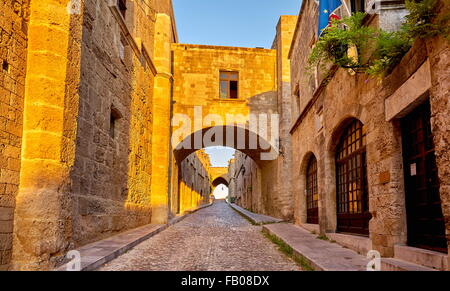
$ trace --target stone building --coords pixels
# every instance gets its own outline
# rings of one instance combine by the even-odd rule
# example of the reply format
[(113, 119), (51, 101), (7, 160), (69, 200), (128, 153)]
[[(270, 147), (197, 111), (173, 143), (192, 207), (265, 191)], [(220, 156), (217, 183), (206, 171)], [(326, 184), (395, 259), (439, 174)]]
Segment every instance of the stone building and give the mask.
[[(441, 37), (418, 40), (391, 73), (383, 79), (370, 78), (364, 73), (350, 74), (348, 70), (333, 67), (327, 71), (319, 70), (318, 74), (306, 74), (307, 58), (317, 38), (317, 20), (318, 6), (316, 1), (304, 0), (301, 9), (290, 53), (292, 81), (292, 191), (294, 198), (296, 223), (312, 231), (319, 232), (344, 245), (365, 254), (372, 249), (380, 251), (383, 257), (394, 257), (394, 260), (386, 261), (385, 268), (397, 264), (403, 260), (443, 270), (448, 268), (448, 246), (450, 239), (449, 144), (450, 129), (449, 76), (449, 43)], [(401, 5), (390, 6), (390, 2), (381, 1), (381, 14), (366, 16), (366, 25), (388, 29), (397, 28), (405, 12)], [(440, 1), (441, 12), (444, 12), (444, 1)]]
[(260, 174), (258, 170), (258, 166), (254, 160), (241, 152), (237, 151), (235, 154), (235, 160), (232, 167), (229, 168), (229, 175), (233, 177), (233, 197), (235, 197), (235, 203), (244, 208), (256, 213), (264, 213), (263, 201), (258, 182)]
[(211, 176), (210, 170), (211, 166), (209, 157), (202, 149), (190, 155), (181, 163), (180, 172), (180, 176), (178, 180), (179, 184), (178, 186), (179, 190), (178, 194), (173, 202), (178, 209), (176, 214), (182, 214), (189, 210), (195, 209), (197, 207), (210, 202), (210, 195), (212, 192), (212, 188), (210, 174)]
[[(279, 150), (276, 159), (270, 163), (265, 163), (264, 167), (271, 174), (261, 178), (260, 167), (258, 161), (243, 152), (237, 151), (232, 165), (229, 169), (229, 175), (233, 182), (233, 187), (232, 192), (237, 204), (252, 211), (260, 213), (274, 216), (288, 220), (292, 219), (294, 210), (292, 202), (292, 196), (290, 180), (285, 178), (290, 176), (292, 160), (291, 141), (290, 131), (291, 123), (291, 75), (290, 62), (288, 56), (297, 21), (297, 16), (284, 15), (280, 17), (276, 30), (276, 35), (273, 43), (272, 50), (276, 52), (276, 98), (274, 101), (278, 115), (278, 135), (277, 143)], [(264, 184), (258, 182), (262, 179)]]
[(0, 2), (0, 60), (2, 64), (0, 89), (1, 151), (0, 169), (0, 269), (51, 269), (61, 261), (67, 251), (125, 230), (158, 221), (160, 197), (151, 193), (157, 185), (151, 181), (167, 177), (169, 173), (161, 171), (156, 163), (168, 158), (168, 150), (161, 152), (159, 147), (167, 134), (161, 124), (168, 124), (171, 92), (171, 59), (170, 44), (178, 41), (171, 0), (113, 1), (85, 1), (15, 0)]
[[(304, 74), (308, 55), (317, 38), (317, 2), (304, 0), (299, 16), (281, 16), (272, 49), (224, 47), (179, 44), (171, 0), (66, 0), (13, 0), (0, 2), (0, 204), (0, 270), (15, 269), (49, 270), (60, 264), (68, 251), (115, 234), (150, 223), (163, 224), (178, 215), (209, 202), (213, 187), (218, 183), (227, 183), (238, 204), (255, 212), (282, 218), (323, 234), (362, 253), (374, 248), (384, 256), (410, 260), (439, 269), (448, 268), (448, 242), (450, 238), (449, 131), (449, 43), (439, 37), (417, 41), (393, 72), (381, 81), (333, 67), (327, 72), (319, 70), (314, 76)], [(366, 17), (367, 25), (395, 30), (406, 13), (402, 5), (391, 1), (381, 1), (381, 14)], [(213, 169), (203, 148), (217, 145), (235, 148), (237, 152), (227, 169)], [(416, 193), (428, 199), (428, 192), (435, 194), (424, 209), (410, 197)], [(267, 118), (267, 123), (254, 127), (252, 116)]]
[[(265, 115), (268, 119), (266, 130), (270, 133), (272, 129), (278, 131), (279, 124), (277, 119), (271, 120), (271, 116), (278, 113), (277, 89), (278, 85), (276, 73), (277, 67), (277, 51), (273, 49), (229, 47), (181, 44), (172, 44), (174, 73), (173, 98), (174, 103), (173, 108), (174, 119), (173, 130), (173, 154), (171, 184), (171, 197), (178, 195), (177, 180), (180, 163), (190, 154), (202, 148), (213, 146), (227, 146), (241, 151), (255, 161), (258, 165), (259, 174), (256, 189), (260, 189), (259, 195), (266, 200), (262, 212), (281, 217), (288, 217), (291, 213), (292, 206), (289, 198), (279, 199), (286, 194), (279, 192), (279, 178), (275, 170), (278, 166), (278, 152), (275, 148), (276, 140), (272, 140), (270, 135), (262, 136), (250, 126), (251, 116)], [(248, 142), (253, 138), (258, 139), (258, 145), (254, 148), (249, 147)], [(268, 160), (263, 160), (264, 153), (273, 153)], [(172, 205), (171, 216), (175, 213), (176, 206)]]
[[(91, 242), (149, 223), (161, 224), (188, 209), (207, 202), (211, 190), (207, 163), (202, 152), (188, 158), (193, 153), (211, 144), (205, 144), (185, 150), (170, 140), (178, 125), (169, 126), (181, 113), (195, 121), (192, 127), (181, 137), (184, 142), (197, 134), (208, 136), (208, 129), (242, 131), (247, 141), (257, 137), (257, 147), (243, 151), (258, 163), (260, 197), (264, 197), (262, 212), (286, 218), (293, 214), (288, 193), (279, 191), (280, 172), (286, 170), (280, 164), (275, 136), (263, 136), (251, 130), (249, 114), (269, 116), (268, 131), (278, 131), (278, 120), (270, 118), (280, 110), (278, 86), (288, 87), (277, 81), (277, 51), (272, 49), (220, 47), (179, 44), (171, 0), (66, 1), (31, 0), (2, 2), (1, 23), (1, 107), (2, 135), (0, 173), (0, 262), (1, 269), (52, 269), (63, 261), (66, 252)], [(223, 120), (203, 122), (198, 128), (195, 114), (198, 106), (202, 106), (201, 119), (211, 114)], [(240, 148), (238, 140), (226, 139), (220, 144)], [(279, 44), (286, 48), (285, 38), (281, 29)], [(286, 68), (287, 56), (284, 48), (282, 68)], [(265, 155), (272, 159), (261, 159)]]

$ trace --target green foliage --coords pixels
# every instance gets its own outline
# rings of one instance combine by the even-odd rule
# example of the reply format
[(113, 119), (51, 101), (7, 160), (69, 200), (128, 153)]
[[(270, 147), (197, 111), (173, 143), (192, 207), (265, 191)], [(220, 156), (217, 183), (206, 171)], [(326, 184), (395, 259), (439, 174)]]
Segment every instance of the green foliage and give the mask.
[(411, 38), (426, 38), (433, 37), (439, 35), (444, 34), (448, 35), (450, 29), (446, 23), (448, 20), (448, 16), (444, 15), (438, 18), (437, 17), (437, 0), (423, 0), (417, 2), (413, 0), (406, 0), (405, 5), (409, 13), (406, 17), (406, 22), (403, 27), (405, 31), (407, 31)]
[(263, 234), (271, 241), (278, 246), (278, 249), (293, 260), (294, 260), (295, 263), (301, 267), (303, 271), (314, 271), (314, 269), (310, 264), (303, 256), (295, 254), (293, 249), (282, 240), (275, 236), (270, 234), (263, 231)]
[[(418, 38), (427, 38), (442, 35), (448, 37), (450, 30), (448, 23), (450, 17), (448, 14), (437, 17), (437, 0), (423, 0), (417, 2), (413, 0), (406, 0), (406, 7), (409, 11), (406, 21), (398, 32), (387, 32), (380, 29), (374, 29), (363, 25), (365, 13), (356, 13), (349, 17), (333, 21), (331, 26), (326, 30), (311, 52), (308, 61), (310, 71), (319, 65), (323, 68), (326, 63), (330, 62), (342, 68), (351, 68), (357, 71), (363, 70), (369, 75), (381, 77), (389, 73), (401, 60), (411, 47), (414, 41)], [(349, 48), (353, 48), (354, 53), (353, 56), (349, 56)], [(371, 53), (371, 57), (366, 60), (363, 58)]]
[(329, 241), (329, 238), (325, 235), (321, 235), (317, 237), (317, 239), (327, 241)]
[[(331, 25), (324, 33), (313, 49), (309, 58), (308, 62), (311, 68), (320, 64), (324, 64), (328, 60), (342, 67), (349, 68), (361, 67), (361, 55), (363, 54), (369, 40), (373, 38), (376, 30), (363, 25), (364, 13), (359, 12), (354, 14), (350, 17), (344, 18), (340, 20), (333, 20)], [(357, 58), (353, 58), (348, 56), (347, 52), (350, 47), (356, 47), (358, 54)]]
[(404, 55), (408, 52), (412, 45), (413, 39), (408, 36), (404, 31), (392, 32), (388, 32), (380, 30), (377, 36), (376, 41), (375, 48), (372, 59), (371, 63), (366, 71), (369, 75), (382, 76), (389, 72), (400, 62)]

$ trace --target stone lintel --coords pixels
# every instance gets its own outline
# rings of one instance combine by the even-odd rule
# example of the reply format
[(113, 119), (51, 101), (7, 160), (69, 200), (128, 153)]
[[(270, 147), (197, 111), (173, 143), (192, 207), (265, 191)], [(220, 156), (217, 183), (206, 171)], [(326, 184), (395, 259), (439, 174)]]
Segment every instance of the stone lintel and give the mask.
[(392, 95), (385, 100), (385, 109), (386, 121), (391, 121), (395, 118), (400, 118), (406, 116), (417, 104), (421, 103), (426, 96), (426, 94), (431, 87), (431, 74), (429, 61), (427, 60), (417, 71), (414, 75), (413, 75)]

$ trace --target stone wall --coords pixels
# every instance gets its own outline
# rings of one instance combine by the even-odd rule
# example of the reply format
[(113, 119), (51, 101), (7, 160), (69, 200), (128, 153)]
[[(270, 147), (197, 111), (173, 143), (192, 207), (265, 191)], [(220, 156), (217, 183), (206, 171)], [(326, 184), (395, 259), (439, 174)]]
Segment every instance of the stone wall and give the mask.
[[(141, 62), (140, 57), (133, 48), (133, 44), (126, 40), (126, 34), (130, 32), (134, 40), (139, 37), (137, 44), (149, 52), (153, 50), (154, 11), (148, 11), (141, 1), (129, 2), (123, 23), (126, 24), (126, 29), (121, 28), (121, 15), (114, 17), (106, 1), (86, 1), (84, 8), (83, 38), (81, 60), (80, 103), (78, 122), (76, 161), (72, 174), (73, 185), (72, 190), (77, 208), (74, 219), (74, 240), (81, 244), (91, 241), (118, 231), (150, 222), (151, 209), (150, 205), (151, 161), (151, 140), (152, 108), (153, 74), (149, 66), (145, 67)], [(121, 58), (119, 49), (124, 45), (124, 54)], [(114, 125), (110, 124), (113, 117)]]
[[(448, 43), (438, 38), (426, 42), (417, 41), (393, 72), (381, 81), (361, 73), (351, 75), (347, 70), (330, 68), (331, 76), (329, 80), (324, 80), (325, 71), (312, 76), (305, 74), (305, 64), (315, 38), (314, 34), (317, 22), (314, 17), (317, 6), (314, 1), (304, 1), (291, 53), (292, 68), (293, 98), (294, 125), (292, 130), (293, 158), (292, 180), (295, 199), (295, 217), (298, 224), (306, 224), (305, 185), (307, 163), (312, 155), (316, 157), (318, 164), (319, 212), (320, 231), (323, 233), (336, 231), (336, 197), (335, 150), (344, 127), (350, 119), (358, 119), (363, 123), (367, 134), (367, 169), (369, 200), (369, 209), (372, 215), (369, 228), (371, 243), (384, 256), (394, 256), (394, 244), (407, 244), (404, 181), (401, 133), (399, 120), (424, 100), (424, 94), (429, 94), (429, 99), (432, 105), (432, 120), (436, 146), (437, 160), (441, 182), (446, 180), (444, 176), (448, 169), (448, 162), (443, 151), (446, 145), (444, 136), (448, 136), (448, 124), (441, 118), (448, 113), (448, 103), (442, 99), (445, 94), (448, 101), (448, 77)], [(447, 210), (448, 194), (444, 181), (440, 191), (447, 223), (447, 234), (449, 227)], [(377, 26), (380, 17), (374, 17), (368, 25)], [(428, 79), (433, 80), (430, 84), (423, 83)]]
[[(151, 222), (154, 207), (151, 193), (154, 158), (153, 145), (154, 105), (154, 92), (161, 89), (157, 80), (159, 71), (165, 72), (161, 66), (161, 55), (170, 55), (170, 43), (177, 40), (170, 0), (156, 1), (128, 1), (125, 16), (109, 1), (83, 1), (82, 7), (68, 11), (66, 3), (50, 1), (31, 1), (31, 8), (24, 117), (24, 135), (21, 180), (17, 203), (14, 231), (14, 269), (51, 269), (62, 261), (67, 251), (90, 242)], [(165, 15), (168, 21), (166, 26), (157, 26), (158, 15)], [(163, 98), (170, 101), (170, 85), (168, 95)], [(170, 58), (167, 62), (170, 71)], [(165, 144), (167, 153), (169, 143)]]
[[(225, 120), (226, 114), (233, 115), (244, 115), (243, 124), (247, 121), (247, 116), (251, 113), (265, 113), (276, 112), (276, 77), (274, 73), (276, 69), (276, 54), (275, 50), (228, 47), (221, 47), (183, 44), (174, 44), (172, 48), (174, 56), (173, 64), (174, 72), (174, 114), (185, 114), (193, 118), (193, 106), (201, 106), (203, 115), (216, 114)], [(239, 99), (219, 99), (219, 74), (220, 70), (239, 72)]]
[[(450, 251), (450, 157), (450, 86), (450, 48), (448, 40), (441, 37), (436, 37), (426, 41), (426, 45), (431, 69), (431, 89), (430, 87), (432, 119), (431, 122), (434, 139), (440, 184), (440, 194), (443, 212), (446, 224), (446, 233)], [(439, 1), (441, 14), (450, 13), (450, 6), (444, 1)], [(450, 255), (448, 265), (450, 267)]]
[(289, 176), (291, 172), (292, 156), (290, 128), (292, 123), (291, 104), (291, 69), (290, 61), (288, 57), (298, 16), (281, 16), (277, 28), (277, 33), (274, 41), (273, 48), (277, 50), (277, 82), (278, 104), (280, 135), (279, 143), (280, 151), (280, 155), (277, 160), (276, 187), (276, 192), (273, 193), (274, 199), (279, 200), (283, 208), (282, 212), (285, 219), (292, 219), (293, 215), (293, 210), (291, 186), (291, 180), (283, 178)]
[(230, 170), (229, 175), (233, 177), (233, 197), (235, 197), (235, 203), (244, 208), (256, 213), (265, 213), (265, 208), (263, 205), (263, 199), (261, 189), (261, 183), (259, 175), (261, 174), (257, 164), (248, 156), (238, 151), (235, 153), (235, 162), (233, 166)]
[(180, 170), (181, 171), (181, 175), (178, 186), (179, 188), (179, 195), (175, 203), (179, 205), (178, 214), (182, 214), (189, 210), (195, 209), (210, 202), (210, 195), (212, 194), (212, 190), (209, 171), (210, 167), (209, 157), (202, 149), (196, 153), (192, 154), (182, 162)]
[(19, 191), (16, 200), (16, 207), (14, 220), (13, 269), (47, 269), (54, 265), (62, 251), (70, 247), (72, 232), (72, 211), (73, 201), (70, 192), (70, 172), (75, 162), (76, 117), (78, 113), (78, 91), (80, 66), (81, 34), (81, 14), (68, 13), (67, 4), (53, 1), (31, 1), (28, 34), (27, 67), (25, 87), (24, 115), (20, 183)]
[(0, 125), (0, 270), (8, 269), (12, 254), (12, 239), (15, 199), (19, 186), (20, 164), (21, 144), (23, 117), (23, 103), (25, 91), (26, 56), (27, 38), (28, 1), (18, 0), (14, 1), (0, 1)]

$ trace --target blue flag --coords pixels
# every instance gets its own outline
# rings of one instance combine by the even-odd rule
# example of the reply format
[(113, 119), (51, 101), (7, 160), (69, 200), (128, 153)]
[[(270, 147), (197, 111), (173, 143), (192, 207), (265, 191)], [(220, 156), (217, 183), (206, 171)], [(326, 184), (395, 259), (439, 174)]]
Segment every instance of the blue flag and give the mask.
[(332, 19), (338, 19), (340, 18), (336, 15), (336, 11), (342, 4), (341, 0), (320, 0), (319, 9), (319, 38), (323, 32), (324, 29), (330, 24)]

